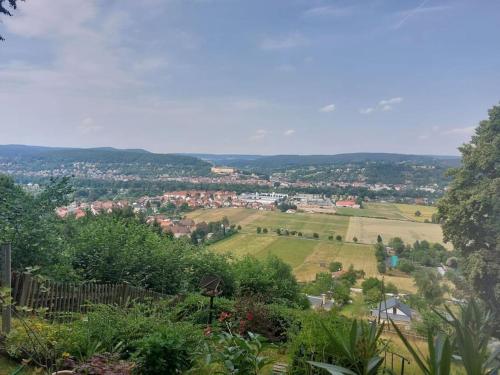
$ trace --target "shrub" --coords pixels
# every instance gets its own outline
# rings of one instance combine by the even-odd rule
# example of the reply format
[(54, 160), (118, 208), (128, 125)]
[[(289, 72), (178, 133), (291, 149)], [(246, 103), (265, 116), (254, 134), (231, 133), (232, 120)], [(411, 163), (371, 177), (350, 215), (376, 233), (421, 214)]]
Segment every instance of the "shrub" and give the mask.
[(319, 239), (319, 234), (317, 233), (313, 233), (313, 238), (315, 239)]
[(256, 230), (257, 234), (260, 234), (262, 232), (262, 228), (261, 227), (257, 227)]
[(51, 324), (41, 319), (34, 317), (25, 319), (24, 322), (14, 319), (13, 330), (7, 335), (5, 343), (5, 349), (9, 356), (17, 360), (31, 360), (38, 364), (45, 365), (51, 365), (55, 363), (57, 359), (60, 359), (65, 350), (63, 342), (63, 338), (72, 335), (71, 330), (69, 326), (65, 324)]
[(262, 356), (262, 340), (259, 336), (252, 333), (248, 333), (248, 338), (233, 333), (223, 332), (219, 337), (219, 346), (213, 355), (208, 356), (213, 362), (218, 364), (226, 370), (224, 373), (231, 374), (237, 374), (256, 375), (260, 373), (260, 370), (270, 362), (267, 357)]
[(336, 272), (342, 270), (342, 263), (337, 261), (336, 261), (329, 263), (329, 270), (332, 272)]
[(137, 369), (140, 374), (178, 374), (191, 368), (196, 360), (201, 348), (203, 340), (199, 329), (187, 323), (178, 323), (164, 326), (156, 332), (136, 342), (137, 350), (133, 357), (137, 364)]
[(342, 236), (341, 235), (337, 235), (336, 238), (337, 241), (342, 241)]
[(262, 230), (264, 234), (267, 234), (268, 233), (268, 229), (266, 228), (265, 228)]
[(386, 266), (385, 262), (378, 262), (377, 267), (378, 272), (383, 274), (386, 273)]
[[(175, 306), (170, 313), (170, 319), (173, 321), (188, 321), (195, 324), (207, 324), (209, 315), (209, 297), (205, 297), (198, 294), (189, 295)], [(234, 312), (234, 301), (221, 297), (214, 298), (213, 311), (213, 317), (215, 318), (220, 315), (221, 312)]]
[(66, 352), (81, 359), (86, 359), (98, 353), (109, 352), (116, 352), (118, 347), (121, 353), (130, 353), (135, 348), (131, 347), (133, 341), (138, 340), (151, 333), (156, 331), (163, 325), (168, 323), (166, 308), (161, 305), (151, 306), (138, 304), (128, 308), (106, 305), (94, 305), (84, 318), (71, 323), (72, 334), (67, 337), (64, 343)]
[(352, 241), (353, 239), (353, 242), (357, 243), (358, 242), (358, 238), (357, 237), (353, 237)]
[(397, 268), (401, 271), (409, 274), (415, 270), (415, 266), (413, 265), (411, 261), (405, 259), (401, 259), (401, 260), (398, 265)]

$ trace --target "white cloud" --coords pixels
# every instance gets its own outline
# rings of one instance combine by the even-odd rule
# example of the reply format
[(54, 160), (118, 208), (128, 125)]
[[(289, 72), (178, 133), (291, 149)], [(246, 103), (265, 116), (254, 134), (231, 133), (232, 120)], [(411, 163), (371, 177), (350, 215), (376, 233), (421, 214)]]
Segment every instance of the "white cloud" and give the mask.
[(384, 99), (379, 101), (376, 106), (372, 107), (363, 108), (359, 110), (360, 115), (361, 114), (365, 114), (366, 115), (376, 111), (380, 111), (384, 112), (391, 111), (394, 107), (396, 104), (400, 104), (403, 100), (403, 98), (401, 97), (392, 97), (394, 98)]
[(83, 134), (95, 133), (103, 129), (103, 127), (95, 124), (94, 119), (90, 117), (86, 117), (88, 118), (83, 119), (81, 123), (78, 127), (78, 130)]
[(449, 129), (442, 132), (443, 135), (470, 135), (474, 134), (475, 128), (474, 126), (470, 126), (472, 127), (455, 128)]
[(319, 109), (321, 110), (318, 111), (326, 113), (334, 112), (336, 109), (336, 108), (335, 104), (329, 104)]
[(289, 129), (285, 131), (284, 134), (286, 136), (290, 136), (296, 133), (296, 130), (292, 129)]
[(276, 37), (267, 37), (262, 40), (259, 45), (261, 49), (266, 50), (277, 50), (294, 48), (308, 44), (308, 40), (300, 33), (296, 32), (284, 36)]
[(344, 16), (350, 14), (352, 11), (352, 7), (342, 7), (331, 5), (329, 6), (322, 6), (311, 8), (304, 12), (305, 17), (306, 16)]
[(358, 111), (362, 114), (369, 114), (373, 112), (374, 110), (374, 108), (370, 107), (362, 109), (361, 109)]
[(264, 138), (270, 133), (268, 130), (262, 129), (258, 129), (250, 138), (251, 141), (256, 141), (260, 140)]

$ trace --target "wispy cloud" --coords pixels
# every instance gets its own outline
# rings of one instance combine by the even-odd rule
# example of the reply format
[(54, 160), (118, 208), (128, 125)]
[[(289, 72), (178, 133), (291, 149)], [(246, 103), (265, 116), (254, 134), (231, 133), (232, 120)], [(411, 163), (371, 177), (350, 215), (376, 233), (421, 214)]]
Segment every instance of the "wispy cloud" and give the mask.
[(270, 133), (268, 130), (262, 129), (257, 129), (254, 134), (250, 136), (250, 140), (252, 141), (256, 141), (260, 140), (264, 138)]
[(286, 136), (290, 136), (296, 133), (296, 130), (292, 129), (289, 129), (285, 131), (284, 134)]
[(304, 37), (301, 33), (295, 32), (290, 34), (282, 36), (276, 37), (267, 37), (262, 40), (259, 45), (261, 49), (266, 50), (278, 50), (294, 48), (308, 44), (308, 39)]
[(362, 114), (369, 114), (373, 112), (374, 110), (374, 108), (370, 107), (362, 109), (361, 109), (358, 111)]
[(88, 118), (83, 119), (79, 126), (78, 125), (78, 130), (83, 134), (95, 133), (103, 129), (103, 127), (99, 125), (95, 124), (94, 119), (90, 117), (86, 117)]
[(372, 107), (363, 108), (359, 110), (359, 113), (364, 114), (369, 114), (375, 111), (391, 111), (394, 107), (394, 105), (399, 104), (403, 101), (403, 97), (392, 97), (394, 98), (384, 99), (379, 101), (376, 106)]
[(328, 113), (333, 112), (337, 109), (336, 108), (335, 104), (328, 104), (318, 110), (321, 112)]
[(475, 131), (475, 127), (473, 126), (470, 127), (456, 128), (449, 129), (442, 132), (443, 135), (472, 135), (474, 132)]
[(341, 7), (343, 6), (328, 5), (330, 6), (320, 6), (311, 8), (305, 11), (304, 14), (306, 16), (344, 16), (352, 13), (353, 7), (351, 6)]
[(450, 9), (450, 6), (425, 6), (432, 0), (423, 0), (418, 6), (409, 10), (400, 13), (400, 19), (393, 27), (393, 29), (398, 29), (402, 27), (410, 18), (415, 16), (418, 14), (429, 13), (447, 10)]

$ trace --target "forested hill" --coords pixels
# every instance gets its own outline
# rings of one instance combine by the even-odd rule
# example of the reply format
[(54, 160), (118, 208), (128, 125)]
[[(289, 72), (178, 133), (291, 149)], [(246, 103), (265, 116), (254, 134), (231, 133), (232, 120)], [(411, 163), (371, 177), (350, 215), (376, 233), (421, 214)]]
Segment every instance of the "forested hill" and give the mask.
[(438, 164), (451, 167), (458, 166), (461, 159), (457, 156), (412, 155), (392, 153), (343, 153), (345, 154), (325, 155), (284, 155), (262, 156), (254, 156), (251, 158), (246, 155), (242, 155), (239, 158), (238, 155), (229, 155), (225, 158), (221, 155), (198, 155), (202, 158), (213, 162), (222, 161), (227, 165), (241, 168), (262, 169), (277, 169), (289, 167), (319, 166), (326, 165), (373, 162), (382, 163), (402, 163), (406, 162), (411, 163), (434, 164)]
[(204, 174), (209, 173), (211, 164), (193, 156), (173, 154), (158, 154), (140, 149), (89, 148), (56, 148), (35, 146), (13, 145), (0, 145), (0, 164), (11, 163), (16, 166), (22, 166), (35, 170), (59, 168), (63, 166), (67, 167), (76, 163), (91, 164), (97, 164), (101, 167), (108, 166), (114, 169), (119, 168), (124, 175), (142, 169), (144, 173), (191, 174)]

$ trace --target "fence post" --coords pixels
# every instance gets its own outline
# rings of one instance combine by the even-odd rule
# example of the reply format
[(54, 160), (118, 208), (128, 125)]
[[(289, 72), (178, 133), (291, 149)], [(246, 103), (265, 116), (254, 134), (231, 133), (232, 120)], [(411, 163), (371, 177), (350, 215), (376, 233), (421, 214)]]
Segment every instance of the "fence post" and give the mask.
[[(2, 271), (2, 288), (8, 288), (10, 295), (12, 295), (11, 286), (11, 277), (12, 279), (11, 270), (11, 244), (3, 244), (2, 247), (3, 258)], [(11, 329), (11, 302), (9, 299), (6, 306), (2, 306), (2, 332), (7, 335)]]

